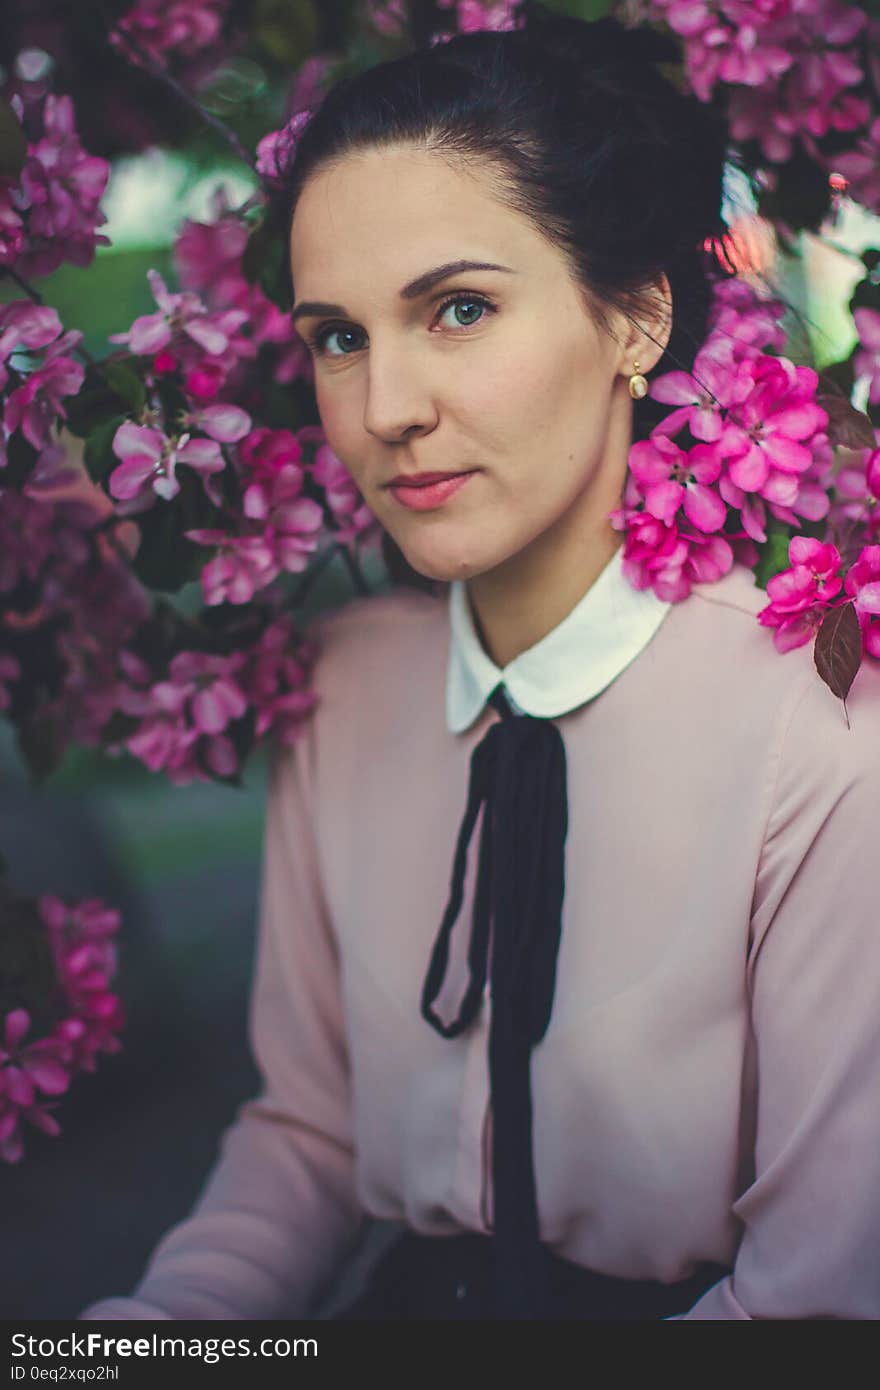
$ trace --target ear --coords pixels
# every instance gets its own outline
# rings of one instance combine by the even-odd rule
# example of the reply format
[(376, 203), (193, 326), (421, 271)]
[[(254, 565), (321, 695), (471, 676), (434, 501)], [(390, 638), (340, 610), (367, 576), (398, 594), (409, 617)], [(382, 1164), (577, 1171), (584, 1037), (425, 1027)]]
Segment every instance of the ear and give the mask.
[(663, 272), (655, 282), (645, 288), (638, 308), (622, 320), (623, 328), (619, 340), (621, 348), (621, 373), (628, 377), (634, 372), (636, 362), (641, 373), (646, 374), (657, 364), (667, 345), (671, 333), (673, 317), (671, 289), (667, 275)]

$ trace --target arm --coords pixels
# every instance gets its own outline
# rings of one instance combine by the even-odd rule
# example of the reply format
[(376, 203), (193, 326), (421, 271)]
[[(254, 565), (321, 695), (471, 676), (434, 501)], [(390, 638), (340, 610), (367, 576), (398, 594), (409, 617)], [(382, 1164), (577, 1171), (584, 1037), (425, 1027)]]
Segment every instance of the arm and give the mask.
[(847, 731), (841, 706), (814, 676), (794, 711), (782, 752), (755, 890), (748, 970), (757, 1065), (757, 1109), (753, 1180), (732, 1207), (744, 1225), (734, 1271), (700, 1298), (683, 1319), (880, 1319), (880, 913), (876, 846), (880, 799), (880, 670), (869, 662), (854, 684)]
[(295, 744), (274, 753), (267, 809), (257, 960), (250, 1010), (250, 1037), (263, 1082), (259, 1097), (245, 1104), (223, 1138), (220, 1154), (191, 1215), (164, 1235), (132, 1297), (100, 1300), (80, 1313), (82, 1319), (129, 1318), (249, 1319), (304, 1316), (311, 1301), (354, 1244), (363, 1219), (355, 1189), (349, 1074), (334, 941), (319, 876), (309, 795), (315, 743), (314, 713)]

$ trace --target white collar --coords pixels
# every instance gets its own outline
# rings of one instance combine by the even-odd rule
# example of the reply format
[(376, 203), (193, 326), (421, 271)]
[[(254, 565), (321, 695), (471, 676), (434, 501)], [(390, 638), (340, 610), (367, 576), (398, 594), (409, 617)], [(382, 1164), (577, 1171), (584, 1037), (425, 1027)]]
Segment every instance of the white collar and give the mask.
[(648, 643), (672, 605), (658, 598), (652, 589), (636, 590), (622, 574), (623, 545), (620, 545), (585, 595), (565, 618), (542, 639), (516, 657), (503, 669), (499, 669), (483, 648), (472, 617), (464, 580), (451, 581), (448, 593), (450, 636), (446, 691), (447, 727), (456, 734), (466, 730), (480, 714), (491, 691), (502, 682), (518, 713), (553, 719), (579, 707), (607, 687)]

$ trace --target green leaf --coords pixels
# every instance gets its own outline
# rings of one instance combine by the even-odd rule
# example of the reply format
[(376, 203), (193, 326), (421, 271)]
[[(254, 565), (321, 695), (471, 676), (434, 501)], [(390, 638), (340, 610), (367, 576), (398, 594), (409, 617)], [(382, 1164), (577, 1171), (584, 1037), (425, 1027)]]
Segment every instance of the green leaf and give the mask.
[(141, 416), (146, 402), (146, 391), (143, 381), (130, 367), (122, 363), (110, 362), (104, 368), (108, 382), (116, 393), (136, 416)]
[(116, 415), (95, 426), (86, 439), (83, 456), (84, 462), (90, 477), (97, 482), (102, 482), (121, 461), (112, 450), (112, 442), (118, 428), (128, 417), (124, 415)]
[(27, 138), (11, 105), (4, 99), (0, 97), (0, 177), (18, 179), (25, 162), (27, 154)]
[(766, 590), (768, 580), (789, 567), (788, 548), (791, 534), (783, 528), (769, 531), (767, 541), (758, 547), (760, 554), (759, 562), (755, 569), (755, 581), (759, 587)]
[(548, 7), (583, 20), (591, 21), (599, 19), (608, 15), (612, 7), (611, 0), (560, 0)]

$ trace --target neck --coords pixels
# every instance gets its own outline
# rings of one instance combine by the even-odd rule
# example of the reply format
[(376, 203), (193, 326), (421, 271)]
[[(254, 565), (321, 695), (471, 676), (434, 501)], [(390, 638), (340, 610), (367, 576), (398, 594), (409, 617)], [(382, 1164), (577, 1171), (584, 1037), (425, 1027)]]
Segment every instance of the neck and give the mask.
[(584, 496), (556, 522), (503, 564), (469, 579), (466, 586), (470, 607), (484, 649), (500, 669), (541, 640), (561, 622), (584, 597), (626, 538), (612, 528), (607, 514), (620, 504), (621, 488), (612, 488), (602, 496)]

